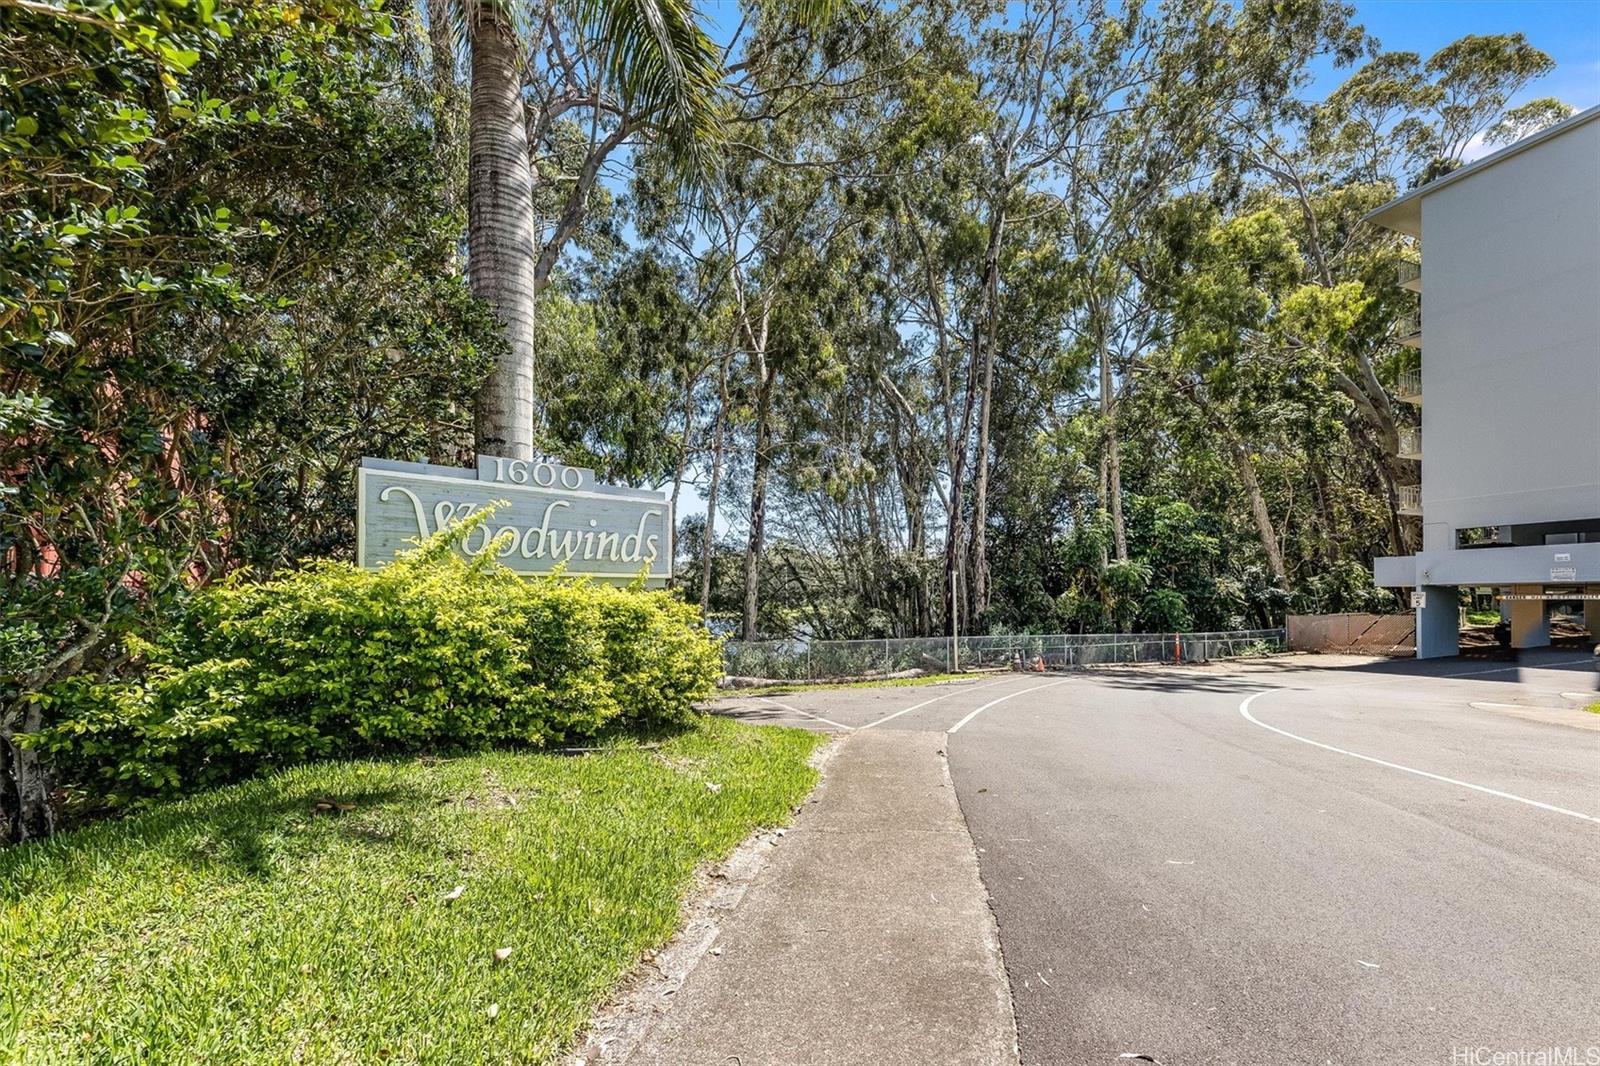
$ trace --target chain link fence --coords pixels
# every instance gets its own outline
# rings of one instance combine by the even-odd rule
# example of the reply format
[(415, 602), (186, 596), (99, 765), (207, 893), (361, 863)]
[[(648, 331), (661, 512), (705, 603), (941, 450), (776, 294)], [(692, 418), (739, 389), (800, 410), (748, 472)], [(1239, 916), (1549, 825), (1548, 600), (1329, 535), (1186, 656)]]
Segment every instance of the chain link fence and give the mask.
[(953, 648), (949, 637), (900, 638), (842, 641), (729, 641), (725, 646), (725, 671), (728, 675), (779, 680), (814, 680), (881, 675), (916, 669), (951, 671), (953, 649), (960, 667), (1036, 667), (1041, 660), (1048, 670), (1105, 664), (1193, 662), (1268, 654), (1287, 649), (1285, 629), (1219, 632), (1147, 634), (1021, 634), (960, 637)]

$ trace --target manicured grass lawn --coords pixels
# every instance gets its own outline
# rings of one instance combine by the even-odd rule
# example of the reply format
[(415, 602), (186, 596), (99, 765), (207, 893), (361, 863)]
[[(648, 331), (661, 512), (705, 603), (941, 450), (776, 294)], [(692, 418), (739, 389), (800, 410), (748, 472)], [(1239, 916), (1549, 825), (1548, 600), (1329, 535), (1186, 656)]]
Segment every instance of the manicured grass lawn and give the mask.
[[(0, 854), (0, 1060), (30, 1063), (536, 1063), (552, 1061), (640, 953), (670, 936), (695, 865), (725, 855), (755, 827), (782, 824), (816, 781), (807, 760), (820, 738), (806, 731), (752, 727), (713, 718), (649, 751), (634, 745), (583, 757), (497, 753), (453, 759), (334, 763), (302, 767)], [(312, 813), (320, 798), (354, 805), (346, 812)]]

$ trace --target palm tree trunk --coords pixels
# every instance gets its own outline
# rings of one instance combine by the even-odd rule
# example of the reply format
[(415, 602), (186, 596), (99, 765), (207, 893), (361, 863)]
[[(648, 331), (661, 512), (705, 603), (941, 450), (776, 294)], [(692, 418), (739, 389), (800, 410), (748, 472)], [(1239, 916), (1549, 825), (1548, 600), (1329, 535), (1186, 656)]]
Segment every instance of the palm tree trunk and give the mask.
[(479, 389), (476, 405), (476, 445), (479, 452), (526, 459), (533, 457), (534, 410), (534, 337), (536, 252), (534, 236), (533, 182), (521, 90), (521, 51), (507, 18), (488, 3), (474, 3), (468, 19), (472, 64), (472, 86), (469, 119), (469, 278), (473, 292), (494, 308), (509, 348)]

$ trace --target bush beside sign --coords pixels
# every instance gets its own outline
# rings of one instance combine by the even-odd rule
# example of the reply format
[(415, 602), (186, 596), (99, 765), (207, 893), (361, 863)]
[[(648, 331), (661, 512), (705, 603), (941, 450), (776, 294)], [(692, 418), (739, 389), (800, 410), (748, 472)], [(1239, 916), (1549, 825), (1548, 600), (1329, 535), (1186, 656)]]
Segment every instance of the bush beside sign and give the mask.
[(673, 517), (670, 501), (662, 494), (598, 483), (592, 470), (544, 462), (480, 456), (475, 470), (364, 458), (358, 473), (358, 566), (375, 569), (449, 524), (464, 520), (490, 504), (501, 503), (490, 522), (467, 537), (458, 549), (468, 557), (480, 555), (499, 540), (498, 562), (519, 573), (544, 576), (559, 569), (568, 576), (627, 582), (645, 574), (647, 585), (662, 586), (671, 573)]

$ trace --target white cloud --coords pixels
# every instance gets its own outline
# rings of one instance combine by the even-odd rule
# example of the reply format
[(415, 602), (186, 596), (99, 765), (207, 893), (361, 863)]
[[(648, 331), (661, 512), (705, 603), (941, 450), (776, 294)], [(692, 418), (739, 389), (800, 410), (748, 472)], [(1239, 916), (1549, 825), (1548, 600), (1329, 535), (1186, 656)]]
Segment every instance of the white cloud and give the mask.
[(1462, 153), (1462, 163), (1470, 163), (1486, 156), (1497, 150), (1499, 146), (1493, 146), (1485, 144), (1484, 133), (1479, 133), (1470, 139)]

